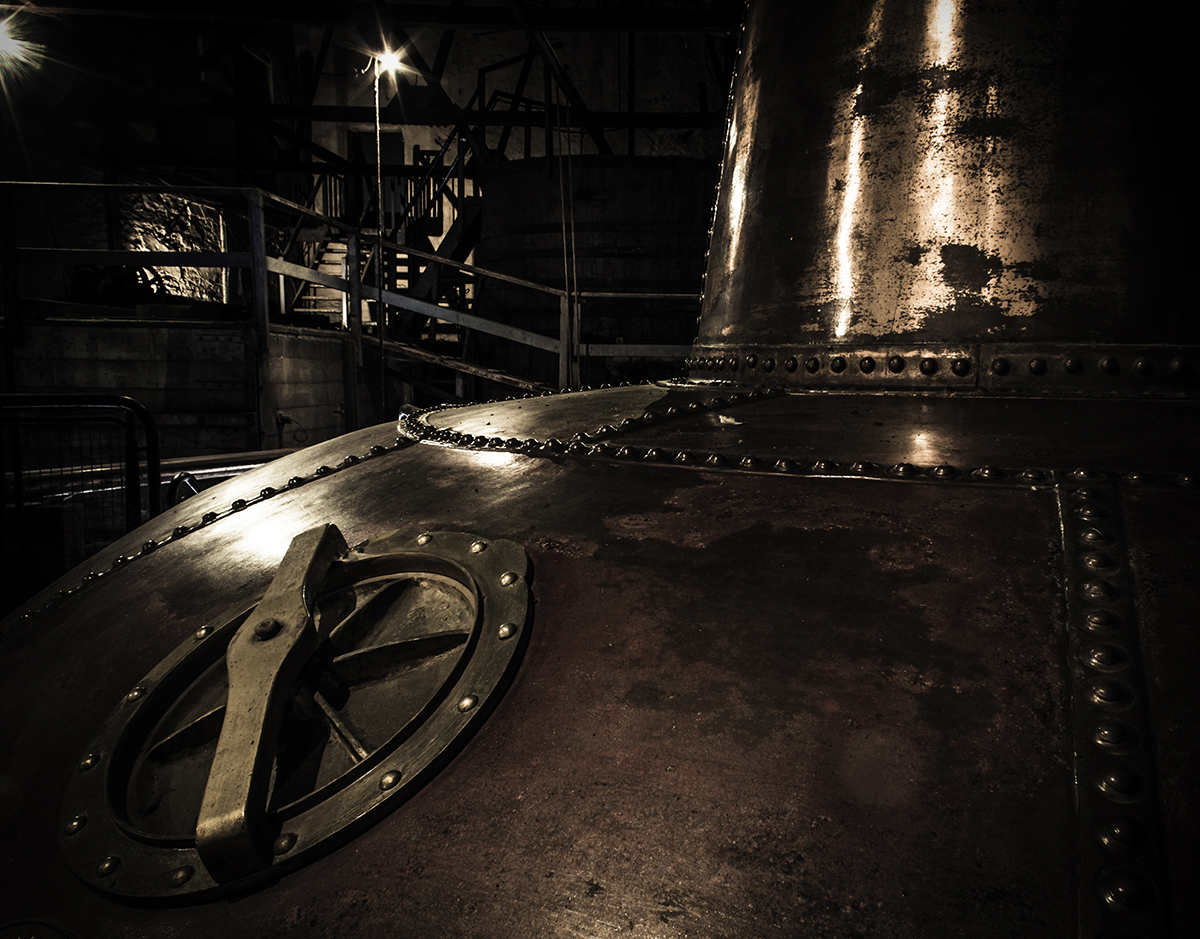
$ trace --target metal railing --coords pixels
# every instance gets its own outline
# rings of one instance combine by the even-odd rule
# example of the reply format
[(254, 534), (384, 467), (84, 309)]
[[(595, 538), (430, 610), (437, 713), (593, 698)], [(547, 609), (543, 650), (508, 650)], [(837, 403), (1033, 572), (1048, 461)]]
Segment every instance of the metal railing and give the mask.
[(159, 443), (155, 423), (144, 407), (133, 399), (117, 395), (79, 394), (0, 394), (0, 435), (3, 441), (4, 609), (10, 608), (161, 510)]

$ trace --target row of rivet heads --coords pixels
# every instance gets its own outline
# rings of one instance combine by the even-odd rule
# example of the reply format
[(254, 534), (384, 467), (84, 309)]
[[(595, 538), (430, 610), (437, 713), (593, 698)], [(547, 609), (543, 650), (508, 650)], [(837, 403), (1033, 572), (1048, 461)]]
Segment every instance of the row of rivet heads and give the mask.
[(1158, 847), (1153, 836), (1158, 826), (1146, 745), (1148, 726), (1143, 694), (1139, 688), (1136, 617), (1124, 555), (1124, 541), (1115, 491), (1098, 472), (1078, 470), (1066, 480), (1082, 487), (1060, 489), (1064, 528), (1070, 632), (1069, 639), (1076, 746), (1076, 767), (1084, 881), (1081, 914), (1091, 931), (1129, 921), (1147, 929), (1163, 916), (1156, 883), (1160, 881)]
[[(720, 355), (696, 356), (685, 359), (685, 366), (694, 371), (726, 371), (734, 373), (742, 369), (770, 373), (778, 368), (787, 373), (795, 373), (801, 368), (810, 375), (826, 372), (848, 376), (877, 374), (906, 377), (915, 371), (928, 378), (936, 377), (946, 366), (955, 377), (966, 378), (974, 369), (973, 358), (961, 355), (942, 356), (930, 355), (908, 357), (896, 354), (862, 355), (789, 355), (783, 356), (729, 353)], [(1053, 376), (1057, 372), (1076, 378), (1092, 372), (1111, 377), (1129, 373), (1146, 380), (1166, 374), (1177, 380), (1193, 377), (1192, 361), (1183, 356), (1174, 356), (1164, 362), (1149, 356), (1124, 356), (1104, 354), (1090, 357), (1082, 355), (1044, 356), (997, 355), (990, 359), (988, 370), (994, 377), (1017, 376), (1024, 371), (1035, 377)]]
[[(79, 586), (60, 590), (52, 596), (47, 606), (72, 595), (109, 574), (165, 545), (175, 542), (191, 533), (201, 530), (224, 518), (261, 503), (279, 494), (295, 490), (306, 483), (319, 478), (324, 478), (375, 457), (410, 446), (412, 441), (406, 437), (398, 437), (392, 446), (374, 445), (363, 455), (351, 454), (334, 466), (320, 465), (309, 476), (294, 476), (278, 487), (264, 487), (256, 497), (235, 499), (225, 510), (205, 512), (194, 524), (177, 526), (165, 539), (146, 541), (135, 555), (119, 555), (114, 558), (109, 569), (90, 572), (83, 577)], [(22, 611), (21, 619), (33, 617), (47, 607)]]
[[(907, 358), (898, 354), (874, 356), (870, 355), (848, 356), (839, 354), (799, 356), (795, 355), (777, 356), (748, 353), (743, 355), (731, 354), (691, 357), (685, 360), (685, 366), (695, 371), (722, 371), (737, 372), (742, 368), (770, 373), (778, 368), (787, 373), (796, 373), (803, 364), (803, 371), (813, 376), (825, 370), (840, 375), (846, 373), (868, 375), (887, 372), (897, 376), (904, 374), (915, 361), (917, 371), (928, 378), (941, 372), (944, 364), (942, 358), (932, 355)], [(964, 377), (972, 373), (973, 364), (969, 357), (955, 356), (949, 359), (948, 369), (956, 376)]]

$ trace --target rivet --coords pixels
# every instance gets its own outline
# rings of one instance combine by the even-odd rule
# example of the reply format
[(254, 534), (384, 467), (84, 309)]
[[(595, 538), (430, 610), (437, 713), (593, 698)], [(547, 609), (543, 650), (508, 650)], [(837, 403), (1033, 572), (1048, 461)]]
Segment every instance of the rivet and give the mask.
[(134, 688), (125, 696), (126, 700), (132, 702), (140, 699), (146, 694), (146, 688), (143, 686), (138, 686)]
[(901, 477), (911, 477), (916, 475), (919, 471), (912, 464), (906, 463), (901, 463), (894, 465), (891, 469), (891, 473), (896, 476)]
[(1142, 840), (1142, 831), (1140, 823), (1135, 818), (1125, 817), (1108, 819), (1100, 824), (1095, 831), (1096, 837), (1100, 844), (1114, 854), (1124, 854), (1137, 848)]
[(1106, 771), (1096, 783), (1100, 791), (1111, 798), (1127, 799), (1136, 796), (1142, 788), (1140, 776), (1133, 770), (1124, 766), (1115, 766)]
[(386, 447), (377, 444), (371, 446), (369, 449), (369, 453), (373, 456), (378, 456), (386, 453)]
[(542, 449), (552, 452), (564, 450), (564, 445), (562, 441), (556, 438), (550, 438), (542, 443)]
[(872, 373), (875, 369), (876, 365), (875, 361), (872, 357), (868, 356), (860, 359), (859, 364), (860, 371), (866, 374)]
[(1119, 647), (1107, 644), (1099, 644), (1090, 649), (1086, 656), (1087, 664), (1098, 670), (1116, 670), (1127, 664), (1128, 658), (1124, 651)]
[(1102, 705), (1113, 705), (1119, 703), (1125, 699), (1126, 695), (1124, 687), (1117, 682), (1105, 679), (1100, 679), (1092, 683), (1091, 690), (1091, 698), (1094, 703)]
[(1170, 363), (1170, 370), (1177, 376), (1182, 377), (1188, 375), (1191, 370), (1190, 363), (1185, 359), (1181, 357), (1174, 357)]
[(261, 641), (267, 641), (278, 635), (282, 628), (282, 624), (276, 619), (272, 618), (268, 618), (261, 621), (256, 624), (253, 631), (256, 638)]
[(280, 856), (286, 854), (293, 848), (297, 841), (296, 834), (289, 832), (283, 832), (275, 840), (273, 844), (273, 851), (276, 856)]
[(514, 572), (509, 571), (501, 575), (500, 582), (502, 585), (507, 586), (514, 584), (520, 577)]
[(904, 358), (898, 355), (889, 356), (887, 363), (888, 369), (893, 373), (898, 373), (904, 370), (906, 363)]
[(470, 546), (469, 551), (473, 554), (478, 554), (485, 550), (488, 545), (482, 541), (475, 541)]
[(1105, 721), (1098, 725), (1094, 737), (1094, 741), (1098, 746), (1109, 749), (1121, 748), (1132, 741), (1131, 729), (1123, 723), (1115, 721)]
[(798, 362), (795, 356), (790, 356), (785, 359), (784, 364), (785, 369), (790, 373), (795, 372), (798, 366)]
[(1082, 372), (1083, 368), (1083, 361), (1076, 357), (1068, 356), (1063, 361), (1063, 370), (1069, 374), (1076, 375)]
[(662, 461), (667, 456), (660, 448), (652, 447), (647, 449), (643, 455), (644, 460), (653, 462)]
[(732, 355), (728, 357), (728, 366), (731, 371), (737, 371), (739, 367), (739, 357), (736, 355)]
[(419, 535), (416, 540), (417, 544), (423, 546), (428, 544), (432, 539), (431, 535), (427, 533), (422, 533), (424, 534)]
[(99, 763), (99, 754), (93, 753), (89, 753), (80, 761), (77, 767), (80, 773), (84, 773), (94, 768)]
[(327, 465), (321, 465), (316, 469), (315, 474), (316, 476), (321, 477), (329, 475), (335, 471)]
[(583, 455), (588, 453), (590, 449), (586, 444), (581, 441), (576, 440), (571, 442), (567, 447), (567, 453), (573, 455)]
[(121, 862), (119, 856), (111, 855), (104, 858), (97, 867), (95, 872), (97, 877), (102, 878), (107, 877), (114, 873), (119, 867)]
[(1085, 569), (1095, 572), (1101, 572), (1112, 569), (1115, 565), (1113, 559), (1109, 556), (1101, 552), (1090, 552), (1083, 555), (1080, 559), (1080, 563)]
[(839, 464), (835, 461), (823, 460), (818, 460), (813, 464), (813, 469), (818, 472), (831, 472), (835, 471), (839, 468)]
[(1087, 614), (1085, 621), (1087, 627), (1094, 632), (1112, 632), (1121, 627), (1121, 620), (1118, 615), (1108, 610), (1093, 610)]
[(195, 640), (203, 640), (213, 633), (213, 628), (210, 626), (204, 626), (195, 631), (193, 635)]
[(240, 511), (246, 507), (248, 501), (238, 498), (231, 503), (231, 509), (234, 511)]
[(1110, 375), (1117, 375), (1120, 371), (1120, 362), (1115, 356), (1106, 356), (1099, 361), (1098, 366), (1103, 373)]
[(969, 359), (963, 358), (959, 358), (954, 360), (951, 366), (951, 370), (956, 376), (963, 377), (969, 374), (971, 369), (971, 363)]
[(1125, 474), (1124, 477), (1125, 482), (1134, 485), (1139, 485), (1147, 481), (1149, 477), (1146, 473), (1139, 471), (1132, 471)]
[(763, 372), (770, 372), (774, 370), (775, 366), (775, 360), (771, 357), (766, 357), (763, 361)]
[(1091, 546), (1103, 546), (1111, 543), (1112, 539), (1101, 530), (1094, 527), (1088, 527), (1079, 531), (1076, 538), (1082, 543)]
[(780, 472), (787, 473), (795, 473), (799, 468), (798, 464), (792, 460), (784, 458), (786, 459), (780, 459), (775, 465), (775, 469)]
[(517, 628), (515, 624), (509, 623), (504, 623), (499, 627), (497, 635), (500, 640), (507, 640), (516, 634)]
[(1005, 358), (999, 357), (992, 360), (990, 364), (990, 370), (994, 375), (1003, 376), (1009, 373), (1010, 367), (1010, 361)]
[(1104, 475), (1093, 468), (1076, 468), (1071, 474), (1072, 478), (1078, 480), (1087, 480), (1092, 481), (1101, 479)]
[(757, 356), (752, 353), (745, 356), (745, 364), (748, 369), (754, 369), (757, 364)]
[(74, 835), (84, 828), (87, 823), (87, 817), (83, 815), (77, 815), (67, 822), (63, 829), (64, 834), (69, 836)]
[(755, 469), (758, 465), (756, 458), (750, 455), (745, 455), (739, 462), (739, 466), (743, 469)]
[(1154, 366), (1152, 360), (1143, 357), (1135, 360), (1134, 365), (1134, 369), (1137, 374), (1143, 376), (1148, 376), (1154, 374)]
[(276, 494), (276, 490), (272, 487), (264, 487), (260, 492), (260, 497), (265, 499), (270, 497)]
[(833, 372), (838, 373), (845, 371), (847, 365), (845, 357), (840, 356), (834, 356), (830, 361), (830, 368)]
[(131, 559), (123, 555), (119, 555), (112, 561), (112, 568), (115, 569), (127, 563)]
[(382, 774), (379, 781), (379, 788), (384, 791), (392, 789), (400, 782), (402, 775), (401, 771), (391, 770)]
[(88, 583), (92, 582), (98, 579), (102, 576), (102, 572), (90, 572), (82, 578), (83, 582)]
[(610, 457), (614, 456), (615, 452), (613, 448), (606, 444), (597, 444), (589, 449), (588, 454), (594, 457)]
[(708, 455), (704, 463), (709, 466), (716, 467), (727, 466), (728, 460), (721, 454), (713, 453)]
[(1117, 591), (1113, 584), (1108, 581), (1102, 580), (1088, 582), (1084, 587), (1084, 592), (1087, 597), (1094, 599), (1106, 599), (1114, 597)]
[(1045, 473), (1039, 469), (1033, 468), (1026, 468), (1020, 475), (1021, 479), (1030, 482), (1038, 482), (1045, 480)]
[(175, 528), (172, 533), (175, 538), (183, 537), (185, 535), (189, 533), (190, 529), (187, 525), (182, 525)]
[(982, 467), (977, 471), (977, 475), (983, 478), (990, 479), (996, 479), (1003, 478), (1006, 474), (1000, 469), (991, 465)]
[(930, 357), (926, 357), (921, 360), (919, 368), (920, 372), (927, 376), (931, 376), (938, 371), (938, 363), (936, 359)]
[(1045, 360), (1041, 358), (1032, 358), (1028, 365), (1029, 372), (1034, 375), (1044, 375), (1047, 370), (1047, 364)]
[(672, 405), (667, 407), (663, 413), (663, 417), (670, 418), (676, 417), (679, 413), (678, 408)]
[(938, 465), (931, 470), (932, 475), (938, 478), (952, 478), (958, 475), (956, 468), (950, 465)]
[(878, 466), (872, 462), (866, 461), (852, 463), (851, 472), (861, 475), (872, 473), (878, 470)]
[(193, 877), (195, 872), (194, 867), (189, 865), (185, 865), (171, 871), (168, 875), (167, 882), (170, 887), (177, 888), (183, 886)]
[(692, 458), (692, 454), (688, 451), (682, 450), (676, 453), (673, 458), (674, 462), (684, 464), (691, 462)]
[(505, 444), (506, 448), (514, 451), (519, 449), (521, 445), (521, 441), (517, 438), (514, 437), (506, 439)]
[(1195, 485), (1196, 481), (1196, 477), (1192, 474), (1188, 473), (1184, 473), (1179, 475), (1176, 479), (1177, 483), (1182, 486), (1189, 487)]
[(1078, 519), (1091, 522), (1106, 518), (1109, 514), (1107, 510), (1097, 505), (1084, 505), (1074, 510), (1072, 513)]
[(816, 357), (808, 357), (805, 361), (805, 370), (811, 374), (815, 373), (820, 369), (821, 365), (820, 360)]
[(478, 697), (474, 695), (466, 695), (458, 702), (457, 707), (460, 712), (467, 712), (475, 708), (478, 703)]
[(287, 486), (290, 488), (294, 488), (299, 486), (304, 483), (304, 479), (298, 476), (294, 476), (288, 479)]
[(1135, 910), (1144, 908), (1151, 904), (1154, 898), (1154, 890), (1150, 881), (1137, 871), (1126, 869), (1104, 872), (1098, 883), (1099, 893), (1102, 899), (1109, 907), (1120, 910), (1125, 909)]
[(617, 458), (628, 459), (637, 457), (638, 451), (633, 448), (626, 446), (619, 449), (615, 454)]
[(503, 449), (505, 445), (504, 439), (497, 436), (489, 438), (487, 442), (487, 447), (491, 449)]

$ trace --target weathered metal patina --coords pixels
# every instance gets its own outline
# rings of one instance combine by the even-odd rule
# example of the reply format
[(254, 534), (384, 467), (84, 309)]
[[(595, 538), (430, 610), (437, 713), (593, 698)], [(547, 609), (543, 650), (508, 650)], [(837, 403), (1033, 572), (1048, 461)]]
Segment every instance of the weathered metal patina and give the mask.
[[(762, 0), (750, 13), (701, 327), (687, 382), (611, 387), (420, 412), (293, 455), (193, 497), (97, 555), (3, 624), (0, 634), (3, 873), (0, 936), (248, 936), (641, 937), (1189, 937), (1200, 931), (1190, 889), (1197, 880), (1200, 635), (1192, 627), (1200, 577), (1200, 346), (1166, 282), (1137, 291), (1166, 269), (1124, 224), (1128, 177), (1098, 170), (1115, 152), (1088, 153), (1073, 181), (1071, 148), (1113, 134), (1126, 152), (1132, 96), (1105, 84), (1112, 115), (1070, 104), (1116, 29), (1094, 8), (1036, 3), (810, 4)], [(318, 637), (348, 609), (403, 625), (416, 606), (386, 599), (423, 570), (437, 610), (475, 595), (477, 646), (529, 643), (501, 666), (503, 698), (429, 671), (446, 691), (347, 715), (336, 680), (301, 667), (295, 681), (326, 719), (284, 715), (278, 740), (303, 744), (276, 754), (255, 871), (225, 879), (192, 844), (183, 860), (143, 860), (156, 836), (197, 840), (223, 696), (220, 666), (231, 640), (270, 646), (292, 627), (253, 606), (308, 553), (287, 554), (296, 537), (332, 524), (352, 549), (320, 579), (310, 623)], [(457, 754), (410, 778), (402, 723), (436, 697), (443, 720), (476, 722)], [(402, 585), (343, 604), (341, 570), (434, 550), (444, 536), (454, 557), (394, 564)], [(194, 752), (194, 779), (145, 767), (207, 721), (212, 731)], [(395, 635), (364, 634), (328, 661), (343, 685), (357, 652), (425, 636), (399, 624)], [(343, 816), (355, 839), (315, 839), (289, 823), (308, 810)], [(529, 605), (528, 622), (468, 586), (509, 575)], [(198, 674), (155, 704), (159, 679), (185, 664)], [(381, 683), (398, 695), (422, 669), (404, 668)], [(387, 744), (374, 749), (353, 730), (376, 721)], [(357, 787), (400, 797), (343, 802)], [(456, 670), (459, 644), (431, 657)], [(781, 94), (802, 119), (779, 115)]]

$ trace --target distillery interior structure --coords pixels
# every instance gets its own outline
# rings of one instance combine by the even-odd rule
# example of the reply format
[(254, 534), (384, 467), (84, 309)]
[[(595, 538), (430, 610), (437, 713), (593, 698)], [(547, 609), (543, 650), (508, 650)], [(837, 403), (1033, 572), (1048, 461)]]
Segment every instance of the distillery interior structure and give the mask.
[(1196, 934), (1198, 715), (1195, 703), (1200, 329), (1186, 285), (1182, 41), (1123, 5), (1062, 0), (547, 0), (399, 1), (328, 6), (7, 5), (1, 11), (0, 297), (3, 304), (4, 606), (0, 613), (0, 939), (168, 936), (709, 937), (1181, 937)]

